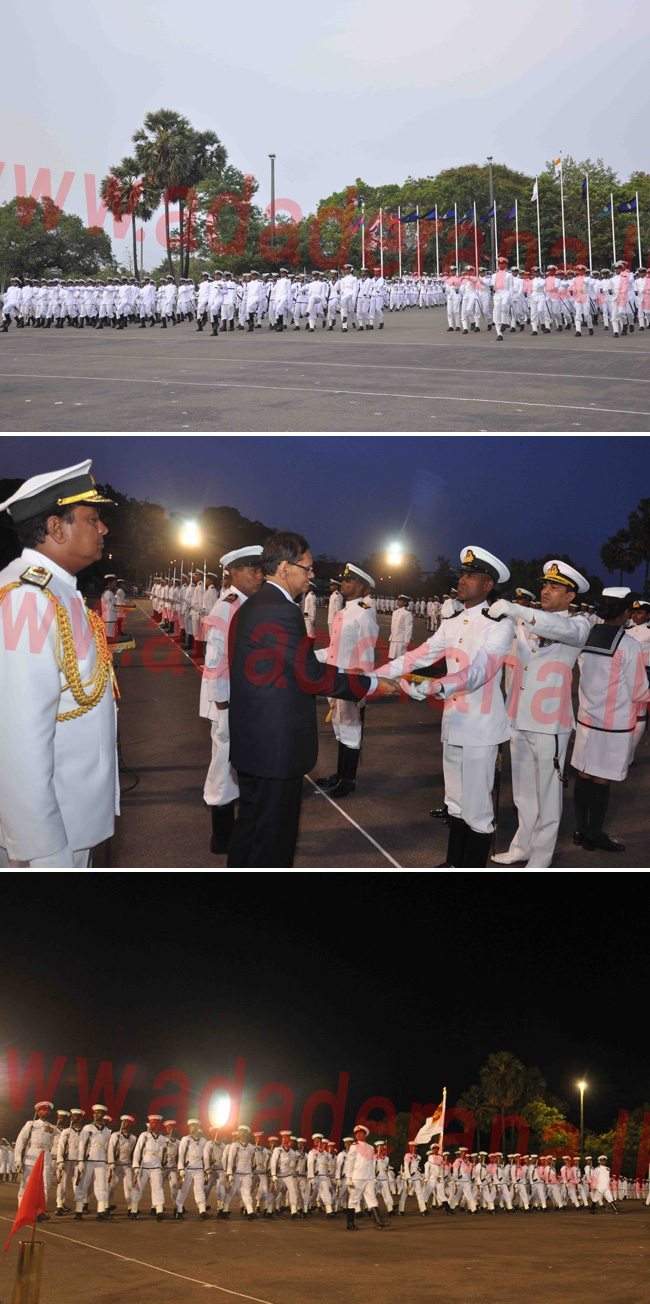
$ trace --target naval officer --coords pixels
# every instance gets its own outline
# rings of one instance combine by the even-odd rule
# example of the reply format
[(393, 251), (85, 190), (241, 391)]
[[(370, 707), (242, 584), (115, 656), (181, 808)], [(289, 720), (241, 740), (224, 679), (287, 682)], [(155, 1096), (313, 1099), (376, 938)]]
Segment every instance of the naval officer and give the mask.
[(0, 794), (0, 864), (6, 867), (80, 868), (89, 866), (92, 847), (112, 836), (119, 800), (116, 743), (116, 721), (111, 654), (106, 641), (105, 625), (98, 614), (87, 610), (77, 588), (76, 574), (101, 558), (107, 529), (99, 517), (98, 506), (110, 502), (96, 490), (88, 462), (28, 479), (0, 508), (9, 512), (23, 553), (0, 572), (0, 603), (3, 609), (0, 625), (0, 768), (3, 778)]

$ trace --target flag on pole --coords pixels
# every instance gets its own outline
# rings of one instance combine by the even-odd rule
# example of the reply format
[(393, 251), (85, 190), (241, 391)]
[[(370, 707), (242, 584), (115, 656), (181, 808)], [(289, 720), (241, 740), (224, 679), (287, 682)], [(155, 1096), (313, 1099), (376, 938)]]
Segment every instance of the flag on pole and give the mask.
[(513, 220), (516, 216), (516, 204), (506, 216), (504, 220), (508, 221), (509, 220)]
[(600, 213), (596, 214), (596, 217), (602, 217), (600, 216), (610, 215), (611, 211), (611, 200), (607, 205)]
[(482, 223), (488, 221), (491, 217), (495, 216), (495, 208), (494, 203), (489, 212), (480, 219)]
[(466, 214), (463, 217), (459, 218), (459, 222), (462, 222), (474, 219), (474, 213), (473, 208), (470, 208)]
[(562, 165), (562, 160), (561, 155), (554, 163), (555, 174), (556, 176), (560, 174)]
[(34, 1224), (39, 1215), (46, 1212), (46, 1204), (43, 1175), (44, 1169), (44, 1151), (41, 1151), (29, 1177), (12, 1229), (5, 1247), (5, 1252), (7, 1252), (11, 1238), (20, 1227), (25, 1225)]
[(429, 1141), (435, 1135), (442, 1135), (444, 1128), (444, 1099), (431, 1117), (426, 1120), (414, 1139), (416, 1144), (423, 1144)]
[(407, 215), (401, 218), (402, 223), (417, 222), (419, 215), (416, 209), (414, 211)]
[(398, 226), (400, 219), (399, 217), (394, 217), (386, 229), (389, 236), (392, 231), (394, 227)]
[(421, 220), (437, 220), (437, 211), (435, 207), (431, 211), (424, 215), (421, 215)]
[(588, 191), (588, 179), (586, 174), (582, 184), (581, 192), (582, 198), (586, 199)]
[(355, 233), (364, 223), (365, 219), (363, 212), (360, 216), (352, 226), (351, 229), (351, 234)]
[(616, 206), (617, 210), (622, 213), (625, 212), (635, 212), (637, 208), (636, 198), (631, 200), (622, 202)]
[(536, 178), (531, 198), (531, 202), (534, 202), (538, 200), (538, 181)]
[(448, 212), (444, 214), (441, 220), (446, 221), (455, 218), (456, 213), (455, 208), (451, 208)]

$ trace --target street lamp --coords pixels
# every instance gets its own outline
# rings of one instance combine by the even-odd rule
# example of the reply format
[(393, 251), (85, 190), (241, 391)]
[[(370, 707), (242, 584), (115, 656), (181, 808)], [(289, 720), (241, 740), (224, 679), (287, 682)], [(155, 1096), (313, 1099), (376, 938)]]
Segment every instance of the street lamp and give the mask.
[(186, 521), (181, 532), (180, 539), (180, 543), (189, 547), (194, 547), (200, 545), (200, 537), (197, 523), (192, 521)]
[(576, 1084), (580, 1091), (580, 1156), (583, 1157), (584, 1145), (584, 1092), (587, 1086), (587, 1082), (581, 1081)]
[(270, 247), (275, 248), (275, 162), (276, 154), (268, 154), (271, 161), (271, 234)]
[(401, 565), (403, 557), (400, 545), (397, 542), (389, 546), (387, 557), (388, 564), (395, 566)]

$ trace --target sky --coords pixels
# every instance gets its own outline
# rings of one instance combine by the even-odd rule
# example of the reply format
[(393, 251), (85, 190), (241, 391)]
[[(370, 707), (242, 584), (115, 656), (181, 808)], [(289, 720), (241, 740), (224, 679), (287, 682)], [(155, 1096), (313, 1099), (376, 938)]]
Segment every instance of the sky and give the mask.
[[(214, 129), (225, 145), (233, 164), (260, 179), (259, 201), (264, 208), (270, 201), (269, 152), (276, 153), (276, 197), (293, 199), (308, 214), (320, 199), (361, 177), (372, 185), (396, 183), (488, 157), (533, 176), (562, 151), (579, 160), (602, 157), (623, 179), (646, 163), (639, 143), (646, 138), (646, 55), (650, 10), (638, 0), (549, 0), (493, 0), (487, 12), (480, 0), (463, 0), (433, 9), (428, 0), (403, 0), (399, 8), (383, 0), (335, 0), (325, 8), (288, 0), (270, 9), (259, 1), (216, 8), (205, 0), (179, 6), (174, 0), (69, 0), (58, 6), (53, 0), (9, 1), (3, 24), (5, 58), (0, 96), (4, 125), (0, 203), (16, 195), (14, 165), (26, 167), (29, 194), (39, 168), (51, 169), (54, 198), (66, 170), (75, 176), (65, 208), (87, 219), (84, 174), (101, 179), (130, 149), (131, 137), (148, 112), (165, 106), (185, 114), (197, 130)], [(163, 256), (151, 223), (145, 236), (144, 265), (152, 269)]]
[[(628, 516), (650, 484), (650, 449), (645, 436), (274, 436), (87, 436), (7, 436), (0, 447), (0, 477), (27, 477), (92, 459), (94, 477), (133, 497), (155, 501), (191, 520), (209, 506), (235, 506), (242, 515), (274, 528), (297, 530), (308, 538), (314, 555), (325, 554), (357, 563), (394, 542), (418, 556), (424, 570), (432, 570), (440, 553), (455, 562), (464, 546), (482, 546), (507, 562), (514, 557), (525, 560), (555, 551), (614, 584), (599, 560), (600, 548), (607, 537), (626, 526)], [(624, 582), (642, 584), (641, 568)]]
[[(251, 1123), (259, 1088), (271, 1082), (284, 1084), (295, 1096), (291, 1126), (296, 1132), (307, 1095), (320, 1090), (336, 1092), (340, 1073), (349, 1074), (345, 1128), (350, 1128), (363, 1101), (381, 1095), (409, 1112), (413, 1102), (437, 1104), (447, 1086), (450, 1106), (473, 1083), (490, 1052), (507, 1050), (544, 1073), (550, 1092), (569, 1102), (571, 1122), (579, 1123), (577, 1081), (587, 1080), (586, 1127), (607, 1129), (621, 1108), (636, 1108), (647, 1099), (647, 1066), (635, 995), (647, 985), (646, 925), (632, 878), (616, 893), (611, 874), (580, 875), (434, 874), (204, 874), (151, 872), (143, 875), (14, 875), (2, 888), (6, 927), (0, 957), (4, 1024), (0, 1044), (0, 1130), (12, 1139), (29, 1112), (8, 1110), (6, 1050), (18, 1050), (21, 1073), (32, 1051), (43, 1053), (48, 1074), (56, 1055), (67, 1057), (60, 1086), (48, 1098), (68, 1108), (78, 1103), (77, 1057), (87, 1059), (91, 1084), (102, 1060), (113, 1062), (118, 1083), (127, 1063), (138, 1067), (127, 1106), (142, 1118), (161, 1085), (156, 1076), (178, 1069), (190, 1078), (189, 1116), (193, 1116), (203, 1085), (217, 1074), (232, 1078), (237, 1058), (246, 1060), (242, 1121)], [(326, 1109), (319, 1127), (329, 1132), (331, 1117)]]

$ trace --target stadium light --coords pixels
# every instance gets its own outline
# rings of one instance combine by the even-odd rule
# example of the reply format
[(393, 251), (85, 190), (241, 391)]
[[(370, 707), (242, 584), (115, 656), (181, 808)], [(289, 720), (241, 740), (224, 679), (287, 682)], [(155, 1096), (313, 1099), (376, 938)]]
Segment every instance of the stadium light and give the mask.
[(400, 566), (403, 559), (402, 551), (400, 545), (396, 543), (389, 545), (387, 557), (388, 564)]
[(230, 1114), (231, 1106), (231, 1100), (229, 1094), (222, 1090), (215, 1092), (211, 1099), (208, 1111), (211, 1125), (218, 1128), (223, 1127), (227, 1121)]
[(201, 542), (198, 527), (195, 521), (186, 521), (183, 527), (180, 537), (180, 543), (190, 547), (198, 546)]

